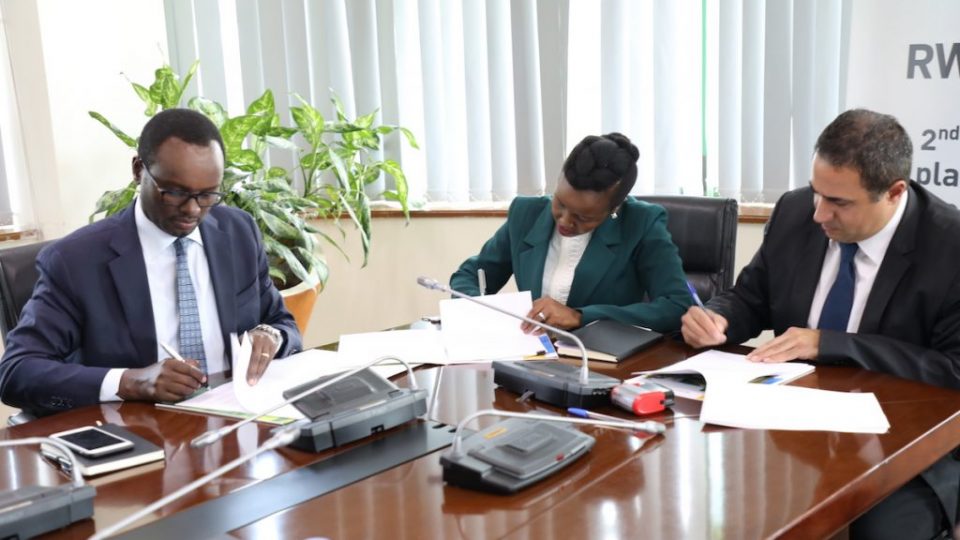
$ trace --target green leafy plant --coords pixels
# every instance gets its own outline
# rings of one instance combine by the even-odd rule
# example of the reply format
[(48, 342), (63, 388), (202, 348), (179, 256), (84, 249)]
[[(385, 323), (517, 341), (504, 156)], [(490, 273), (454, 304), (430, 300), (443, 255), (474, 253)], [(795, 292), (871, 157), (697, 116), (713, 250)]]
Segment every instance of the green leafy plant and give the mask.
[[(186, 106), (205, 114), (220, 130), (224, 143), (226, 158), (222, 191), (227, 193), (224, 203), (244, 210), (253, 217), (263, 234), (265, 249), (270, 260), (270, 274), (278, 286), (288, 286), (298, 281), (325, 283), (328, 276), (326, 262), (318, 253), (317, 238), (323, 239), (347, 257), (339, 242), (310, 224), (310, 219), (329, 219), (336, 223), (342, 241), (347, 236), (340, 220), (345, 216), (358, 229), (363, 251), (363, 266), (367, 265), (371, 236), (371, 200), (365, 189), (383, 174), (393, 177), (396, 189), (384, 191), (380, 196), (399, 203), (409, 221), (407, 179), (397, 161), (376, 159), (384, 137), (399, 131), (413, 148), (418, 148), (414, 135), (405, 128), (389, 125), (375, 125), (376, 111), (351, 120), (345, 115), (342, 104), (336, 96), (331, 97), (336, 113), (337, 120), (327, 121), (320, 111), (295, 94), (300, 105), (289, 107), (294, 126), (284, 126), (276, 110), (273, 93), (268, 90), (249, 105), (243, 115), (230, 117), (222, 105), (204, 97), (191, 97)], [(144, 114), (149, 117), (162, 110), (180, 106), (186, 88), (200, 65), (196, 61), (181, 79), (168, 65), (155, 70), (155, 81), (148, 87), (131, 82), (134, 90), (146, 106)], [(105, 192), (98, 200), (90, 221), (100, 214), (109, 216), (128, 206), (136, 196), (137, 184), (132, 182), (121, 189)], [(128, 147), (136, 149), (138, 142), (99, 113), (90, 110), (91, 116), (109, 129)], [(269, 164), (269, 149), (289, 150), (296, 158), (296, 163), (291, 169)]]

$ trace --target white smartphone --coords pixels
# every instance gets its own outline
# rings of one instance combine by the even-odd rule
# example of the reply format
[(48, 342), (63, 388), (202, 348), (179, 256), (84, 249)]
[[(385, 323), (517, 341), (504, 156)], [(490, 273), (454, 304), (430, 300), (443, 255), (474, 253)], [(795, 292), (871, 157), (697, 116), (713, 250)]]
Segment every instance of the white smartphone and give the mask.
[(113, 434), (94, 426), (88, 426), (52, 434), (51, 437), (59, 440), (78, 453), (87, 457), (100, 457), (127, 450), (132, 449), (134, 445), (131, 441)]

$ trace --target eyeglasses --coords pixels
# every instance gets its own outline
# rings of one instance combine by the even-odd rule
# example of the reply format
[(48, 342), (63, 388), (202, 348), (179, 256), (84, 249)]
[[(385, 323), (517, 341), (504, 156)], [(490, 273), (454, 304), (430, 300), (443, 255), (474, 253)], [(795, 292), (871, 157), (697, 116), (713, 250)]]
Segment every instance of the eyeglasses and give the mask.
[(179, 207), (187, 203), (190, 199), (194, 199), (201, 208), (213, 207), (221, 203), (226, 193), (211, 191), (194, 193), (181, 190), (162, 189), (157, 182), (156, 178), (150, 172), (145, 163), (142, 169), (154, 184), (161, 197), (161, 202), (166, 205)]

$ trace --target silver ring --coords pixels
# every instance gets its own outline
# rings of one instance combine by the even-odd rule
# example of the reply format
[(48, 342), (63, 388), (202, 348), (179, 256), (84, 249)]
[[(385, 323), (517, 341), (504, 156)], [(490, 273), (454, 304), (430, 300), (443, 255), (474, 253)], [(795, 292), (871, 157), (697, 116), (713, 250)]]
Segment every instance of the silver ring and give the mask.
[(546, 319), (546, 317), (543, 312), (539, 312), (538, 311), (537, 316), (541, 321), (545, 321)]
[(269, 357), (272, 356), (268, 353), (261, 353), (260, 356), (263, 357)]

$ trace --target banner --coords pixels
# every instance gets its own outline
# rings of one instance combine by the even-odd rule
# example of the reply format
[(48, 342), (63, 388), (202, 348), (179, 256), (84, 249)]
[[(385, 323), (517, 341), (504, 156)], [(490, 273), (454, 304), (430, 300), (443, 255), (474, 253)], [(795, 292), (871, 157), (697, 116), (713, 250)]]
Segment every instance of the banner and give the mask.
[(851, 6), (848, 65), (846, 72), (846, 108), (866, 108), (896, 116), (909, 134), (914, 146), (912, 179), (950, 203), (960, 206), (960, 2), (940, 0), (853, 0)]

